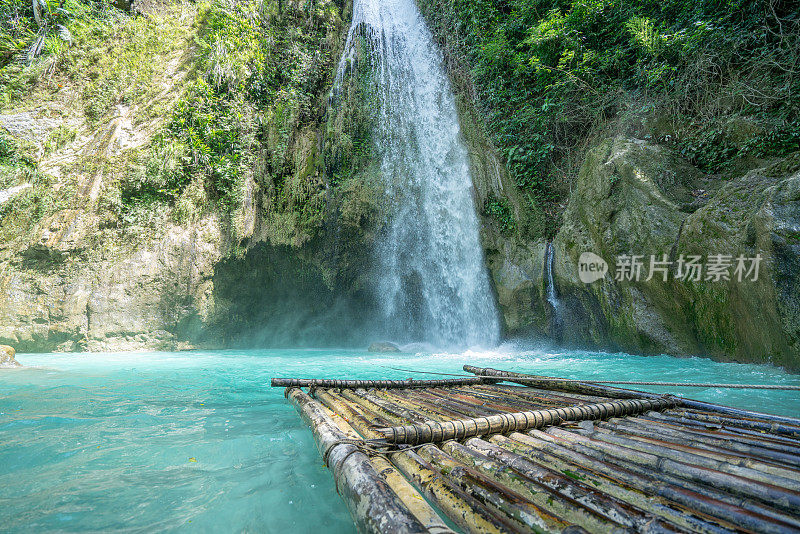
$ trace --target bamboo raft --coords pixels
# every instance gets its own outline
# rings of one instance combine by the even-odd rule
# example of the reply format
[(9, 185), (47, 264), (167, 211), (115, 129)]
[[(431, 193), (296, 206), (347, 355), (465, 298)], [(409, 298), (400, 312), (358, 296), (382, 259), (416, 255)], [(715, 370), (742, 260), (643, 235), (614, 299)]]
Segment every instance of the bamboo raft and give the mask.
[(800, 532), (800, 419), (763, 414), (698, 401), (590, 383), (463, 366), (476, 377), (447, 380), (372, 381), (273, 379), (273, 387), (286, 387), (286, 395), (312, 429), (318, 447), (360, 532), (386, 533), (609, 532), (692, 532), (715, 533), (744, 532)]

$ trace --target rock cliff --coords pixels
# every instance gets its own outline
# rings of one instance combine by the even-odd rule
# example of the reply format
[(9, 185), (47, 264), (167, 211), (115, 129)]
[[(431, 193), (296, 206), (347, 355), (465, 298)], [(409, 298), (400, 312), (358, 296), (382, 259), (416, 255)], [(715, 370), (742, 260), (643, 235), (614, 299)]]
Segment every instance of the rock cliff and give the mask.
[[(632, 352), (704, 355), (740, 361), (769, 362), (797, 369), (799, 358), (797, 311), (800, 305), (798, 278), (800, 207), (796, 158), (759, 168), (728, 181), (709, 179), (666, 149), (640, 140), (618, 138), (604, 142), (589, 153), (564, 215), (564, 223), (554, 241), (556, 286), (565, 312), (564, 341)], [(597, 281), (585, 284), (579, 277), (579, 259), (587, 251), (598, 255), (609, 264), (609, 274)], [(686, 265), (695, 256), (702, 271), (693, 271)], [(624, 266), (640, 262), (639, 276)], [(651, 255), (656, 263), (651, 276)]]

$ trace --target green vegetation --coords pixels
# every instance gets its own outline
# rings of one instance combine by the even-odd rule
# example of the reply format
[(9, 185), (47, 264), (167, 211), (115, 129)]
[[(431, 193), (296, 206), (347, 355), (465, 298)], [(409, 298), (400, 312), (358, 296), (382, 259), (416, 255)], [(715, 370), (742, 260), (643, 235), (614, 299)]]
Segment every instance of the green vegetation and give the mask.
[(370, 46), (363, 34), (357, 34), (355, 42), (356, 60), (348, 64), (341, 85), (332, 96), (331, 115), (326, 124), (324, 159), (326, 175), (332, 185), (337, 186), (351, 178), (363, 173), (373, 161), (373, 144), (374, 112), (378, 109), (377, 94), (374, 85), (374, 59), (370, 51)]
[(77, 134), (76, 130), (64, 125), (61, 125), (50, 132), (44, 145), (44, 149), (45, 153), (50, 153), (60, 149), (75, 140)]
[[(275, 227), (286, 230), (277, 240), (297, 244), (311, 238), (321, 227), (325, 204), (324, 164), (315, 137), (325, 116), (327, 90), (339, 54), (342, 6), (332, 1), (242, 0), (233, 1), (145, 3), (141, 14), (123, 12), (106, 1), (1, 0), (0, 9), (0, 108), (16, 111), (48, 103), (50, 116), (83, 117), (91, 135), (101, 135), (95, 162), (112, 175), (119, 190), (111, 201), (121, 215), (158, 206), (179, 207), (182, 214), (187, 211), (181, 196), (204, 199), (203, 211), (216, 209), (232, 214), (241, 204), (248, 179), (269, 195), (269, 209)], [(113, 131), (103, 133), (113, 117), (123, 116), (150, 141), (148, 145), (101, 162)], [(46, 156), (75, 140), (80, 129), (61, 126), (50, 132), (39, 155)], [(367, 142), (358, 138), (355, 154), (365, 153)], [(337, 172), (330, 182), (336, 185), (345, 171)], [(161, 118), (158, 128), (149, 132), (150, 125)], [(199, 194), (192, 184), (200, 184), (204, 194)]]
[(513, 235), (517, 227), (511, 207), (506, 199), (501, 199), (490, 193), (484, 201), (483, 211), (485, 215), (492, 217), (498, 224), (502, 234), (507, 237)]
[(29, 181), (35, 176), (37, 165), (32, 148), (28, 143), (21, 142), (0, 133), (0, 189), (4, 189), (10, 187)]
[[(449, 49), (465, 55), (476, 90), (476, 100), (487, 121), (492, 138), (504, 157), (510, 174), (522, 191), (555, 218), (570, 189), (583, 156), (595, 137), (624, 132), (672, 145), (691, 162), (707, 172), (719, 172), (754, 157), (782, 156), (797, 150), (800, 133), (800, 83), (796, 65), (800, 43), (800, 16), (787, 2), (736, 0), (712, 1), (664, 0), (449, 0), (442, 2), (420, 0), (421, 8), (437, 33), (445, 38)], [(732, 117), (746, 117), (754, 126), (744, 132), (730, 121)]]
[[(329, 44), (329, 34), (342, 29), (337, 6), (331, 2), (288, 2), (265, 0), (205, 3), (199, 6), (196, 56), (191, 80), (172, 112), (164, 130), (153, 144), (153, 152), (143, 174), (123, 198), (123, 203), (132, 205), (157, 201), (176, 202), (187, 186), (199, 177), (204, 181), (208, 197), (228, 212), (241, 204), (245, 181), (250, 177), (265, 190), (271, 192), (271, 213), (281, 219), (273, 222), (286, 230), (278, 239), (297, 243), (309, 239), (321, 225), (324, 205), (321, 165), (315, 151), (316, 143), (307, 137), (323, 114), (325, 102), (320, 98), (330, 81), (336, 54)], [(167, 166), (154, 164), (167, 153)]]
[[(35, 93), (54, 94), (67, 85), (79, 85), (85, 115), (92, 120), (98, 120), (120, 103), (132, 103), (152, 96), (161, 89), (150, 82), (164, 67), (163, 61), (153, 60), (173, 52), (187, 30), (181, 22), (193, 11), (184, 3), (169, 4), (149, 16), (133, 17), (99, 0), (86, 1), (70, 0), (56, 1), (1, 0), (0, 5), (0, 73), (0, 106), (23, 105), (44, 98)], [(34, 5), (39, 5), (39, 21), (34, 12)]]

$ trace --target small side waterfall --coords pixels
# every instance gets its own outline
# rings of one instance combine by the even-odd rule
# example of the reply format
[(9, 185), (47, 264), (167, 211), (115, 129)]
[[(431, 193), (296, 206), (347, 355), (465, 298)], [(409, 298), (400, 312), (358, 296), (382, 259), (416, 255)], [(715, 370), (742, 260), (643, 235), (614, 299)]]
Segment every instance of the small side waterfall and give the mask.
[(443, 66), (443, 59), (413, 0), (355, 0), (352, 23), (337, 77), (337, 84), (351, 71), (351, 67), (366, 44), (369, 50), (373, 81), (377, 98), (374, 143), (389, 204), (389, 219), (376, 252), (379, 266), (376, 289), (382, 312), (383, 334), (400, 342), (422, 341), (444, 346), (494, 345), (499, 339), (499, 319), (491, 290), (479, 237), (479, 228), (472, 188), (467, 150), (461, 140), (455, 100)]
[(545, 252), (544, 273), (545, 293), (547, 301), (550, 307), (551, 316), (550, 327), (550, 335), (559, 340), (561, 333), (562, 320), (561, 313), (561, 305), (557, 296), (553, 274), (554, 262), (554, 249), (551, 242), (547, 242)]
[(548, 302), (554, 310), (558, 308), (559, 305), (556, 293), (553, 275), (554, 252), (553, 249), (552, 242), (548, 242), (546, 245), (545, 256), (545, 263), (544, 267), (545, 271), (545, 281), (546, 297)]

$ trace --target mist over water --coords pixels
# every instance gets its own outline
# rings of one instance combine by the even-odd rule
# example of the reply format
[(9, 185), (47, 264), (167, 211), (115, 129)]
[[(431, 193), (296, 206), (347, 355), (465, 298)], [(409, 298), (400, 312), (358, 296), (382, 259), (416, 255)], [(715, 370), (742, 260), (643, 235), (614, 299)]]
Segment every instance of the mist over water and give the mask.
[(443, 347), (495, 346), (499, 341), (500, 331), (498, 314), (490, 287), (479, 237), (479, 227), (473, 195), (467, 151), (461, 139), (454, 97), (442, 64), (443, 60), (413, 0), (355, 0), (353, 19), (336, 81), (341, 82), (363, 39), (368, 42), (379, 103), (374, 138), (389, 205), (389, 221), (376, 249), (378, 268), (375, 283), (380, 313), (378, 330), (387, 338), (404, 343), (420, 341)]

